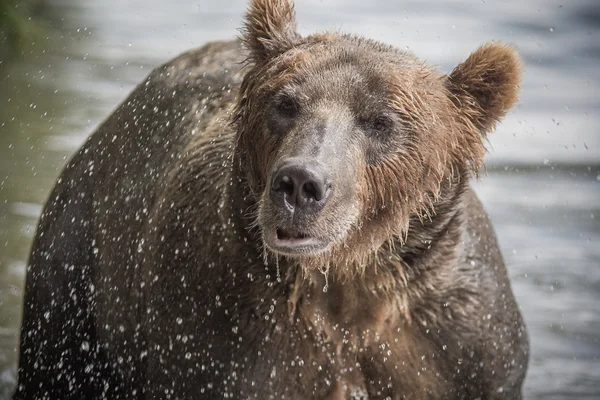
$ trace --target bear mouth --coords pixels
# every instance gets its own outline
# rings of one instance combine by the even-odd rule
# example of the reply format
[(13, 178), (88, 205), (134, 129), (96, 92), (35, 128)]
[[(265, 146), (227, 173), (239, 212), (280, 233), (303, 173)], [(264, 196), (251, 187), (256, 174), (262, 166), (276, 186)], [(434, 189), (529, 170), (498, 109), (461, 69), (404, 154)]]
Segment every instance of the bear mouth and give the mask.
[(317, 254), (323, 251), (328, 247), (329, 244), (300, 230), (292, 227), (287, 227), (285, 228), (278, 228), (270, 230), (264, 236), (265, 243), (273, 252), (288, 256), (301, 255), (310, 255)]
[(295, 240), (309, 239), (310, 237), (306, 234), (294, 228), (276, 228), (277, 239), (280, 240), (297, 241)]

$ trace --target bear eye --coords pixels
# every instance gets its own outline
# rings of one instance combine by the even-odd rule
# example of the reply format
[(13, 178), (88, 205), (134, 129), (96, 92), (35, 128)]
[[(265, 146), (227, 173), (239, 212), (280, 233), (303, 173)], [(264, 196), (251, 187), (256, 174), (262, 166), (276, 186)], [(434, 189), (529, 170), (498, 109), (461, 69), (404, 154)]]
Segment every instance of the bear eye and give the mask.
[(390, 129), (392, 125), (392, 122), (388, 117), (381, 115), (376, 117), (372, 120), (372, 125), (373, 129), (378, 130), (376, 131), (384, 132)]
[(298, 106), (296, 102), (292, 99), (289, 97), (285, 96), (281, 98), (280, 98), (277, 105), (278, 110), (284, 115), (288, 117), (292, 117), (296, 114), (298, 110)]

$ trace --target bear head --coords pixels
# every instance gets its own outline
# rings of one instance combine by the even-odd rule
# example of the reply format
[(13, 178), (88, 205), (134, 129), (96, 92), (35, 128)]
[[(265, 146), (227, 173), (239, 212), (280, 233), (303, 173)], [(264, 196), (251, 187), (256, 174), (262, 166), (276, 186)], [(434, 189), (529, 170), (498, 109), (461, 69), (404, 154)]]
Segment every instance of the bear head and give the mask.
[(485, 154), (484, 139), (517, 100), (522, 68), (518, 55), (510, 46), (494, 42), (483, 45), (448, 75), (438, 72), (409, 53), (372, 40), (336, 32), (320, 33), (304, 37), (297, 33), (293, 3), (288, 0), (253, 0), (247, 13), (243, 39), (248, 52), (248, 70), (243, 81), (235, 114), (236, 136), (235, 156), (257, 207), (256, 222), (267, 253), (298, 260), (304, 265), (323, 267), (329, 264), (364, 263), (366, 257), (391, 240), (401, 243), (410, 235), (409, 222), (414, 216), (425, 217), (435, 213), (442, 183), (465, 178), (465, 171), (476, 171)]

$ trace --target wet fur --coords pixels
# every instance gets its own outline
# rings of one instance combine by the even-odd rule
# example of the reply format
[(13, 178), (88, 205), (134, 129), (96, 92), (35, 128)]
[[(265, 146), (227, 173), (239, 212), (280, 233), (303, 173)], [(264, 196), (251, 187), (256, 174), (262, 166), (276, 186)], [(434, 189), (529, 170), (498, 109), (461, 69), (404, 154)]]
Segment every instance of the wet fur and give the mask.
[[(520, 65), (514, 50), (500, 44), (485, 45), (446, 77), (405, 53), (358, 37), (329, 33), (302, 38), (296, 33), (293, 6), (287, 1), (255, 0), (248, 11), (243, 48), (239, 42), (214, 43), (185, 54), (156, 70), (102, 125), (65, 169), (45, 208), (34, 243), (27, 278), (17, 398), (167, 398), (348, 399), (351, 395), (374, 399), (426, 399), (519, 398), (527, 364), (527, 336), (489, 220), (467, 183), (484, 156), (483, 139), (516, 100)], [(398, 152), (359, 156), (355, 217), (360, 220), (327, 252), (317, 257), (296, 259), (279, 256), (264, 248), (259, 215), (269, 172), (280, 151), (277, 141), (262, 133), (267, 93), (306, 71), (314, 71), (319, 60), (309, 50), (315, 46), (335, 63), (353, 56), (380, 54), (383, 65), (403, 60), (408, 76), (392, 76), (386, 96), (410, 132), (401, 141), (385, 145)]]

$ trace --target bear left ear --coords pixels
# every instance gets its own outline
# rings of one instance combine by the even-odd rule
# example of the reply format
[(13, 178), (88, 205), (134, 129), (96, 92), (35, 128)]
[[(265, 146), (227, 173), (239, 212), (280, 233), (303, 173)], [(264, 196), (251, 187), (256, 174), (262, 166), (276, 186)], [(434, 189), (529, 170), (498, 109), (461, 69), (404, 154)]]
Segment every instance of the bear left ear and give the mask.
[(484, 45), (471, 54), (465, 61), (457, 66), (449, 76), (447, 82), (448, 88), (454, 96), (453, 101), (459, 101), (458, 108), (466, 111), (471, 122), (485, 134), (493, 129), (495, 125), (517, 101), (519, 92), (523, 68), (521, 60), (515, 49), (507, 44), (492, 42)]
[(243, 32), (243, 40), (250, 53), (250, 57), (255, 62), (261, 62), (267, 59), (275, 56), (291, 48), (298, 40), (300, 36), (296, 31), (296, 22), (293, 2), (290, 0), (252, 0), (249, 9), (246, 14), (246, 20)]

